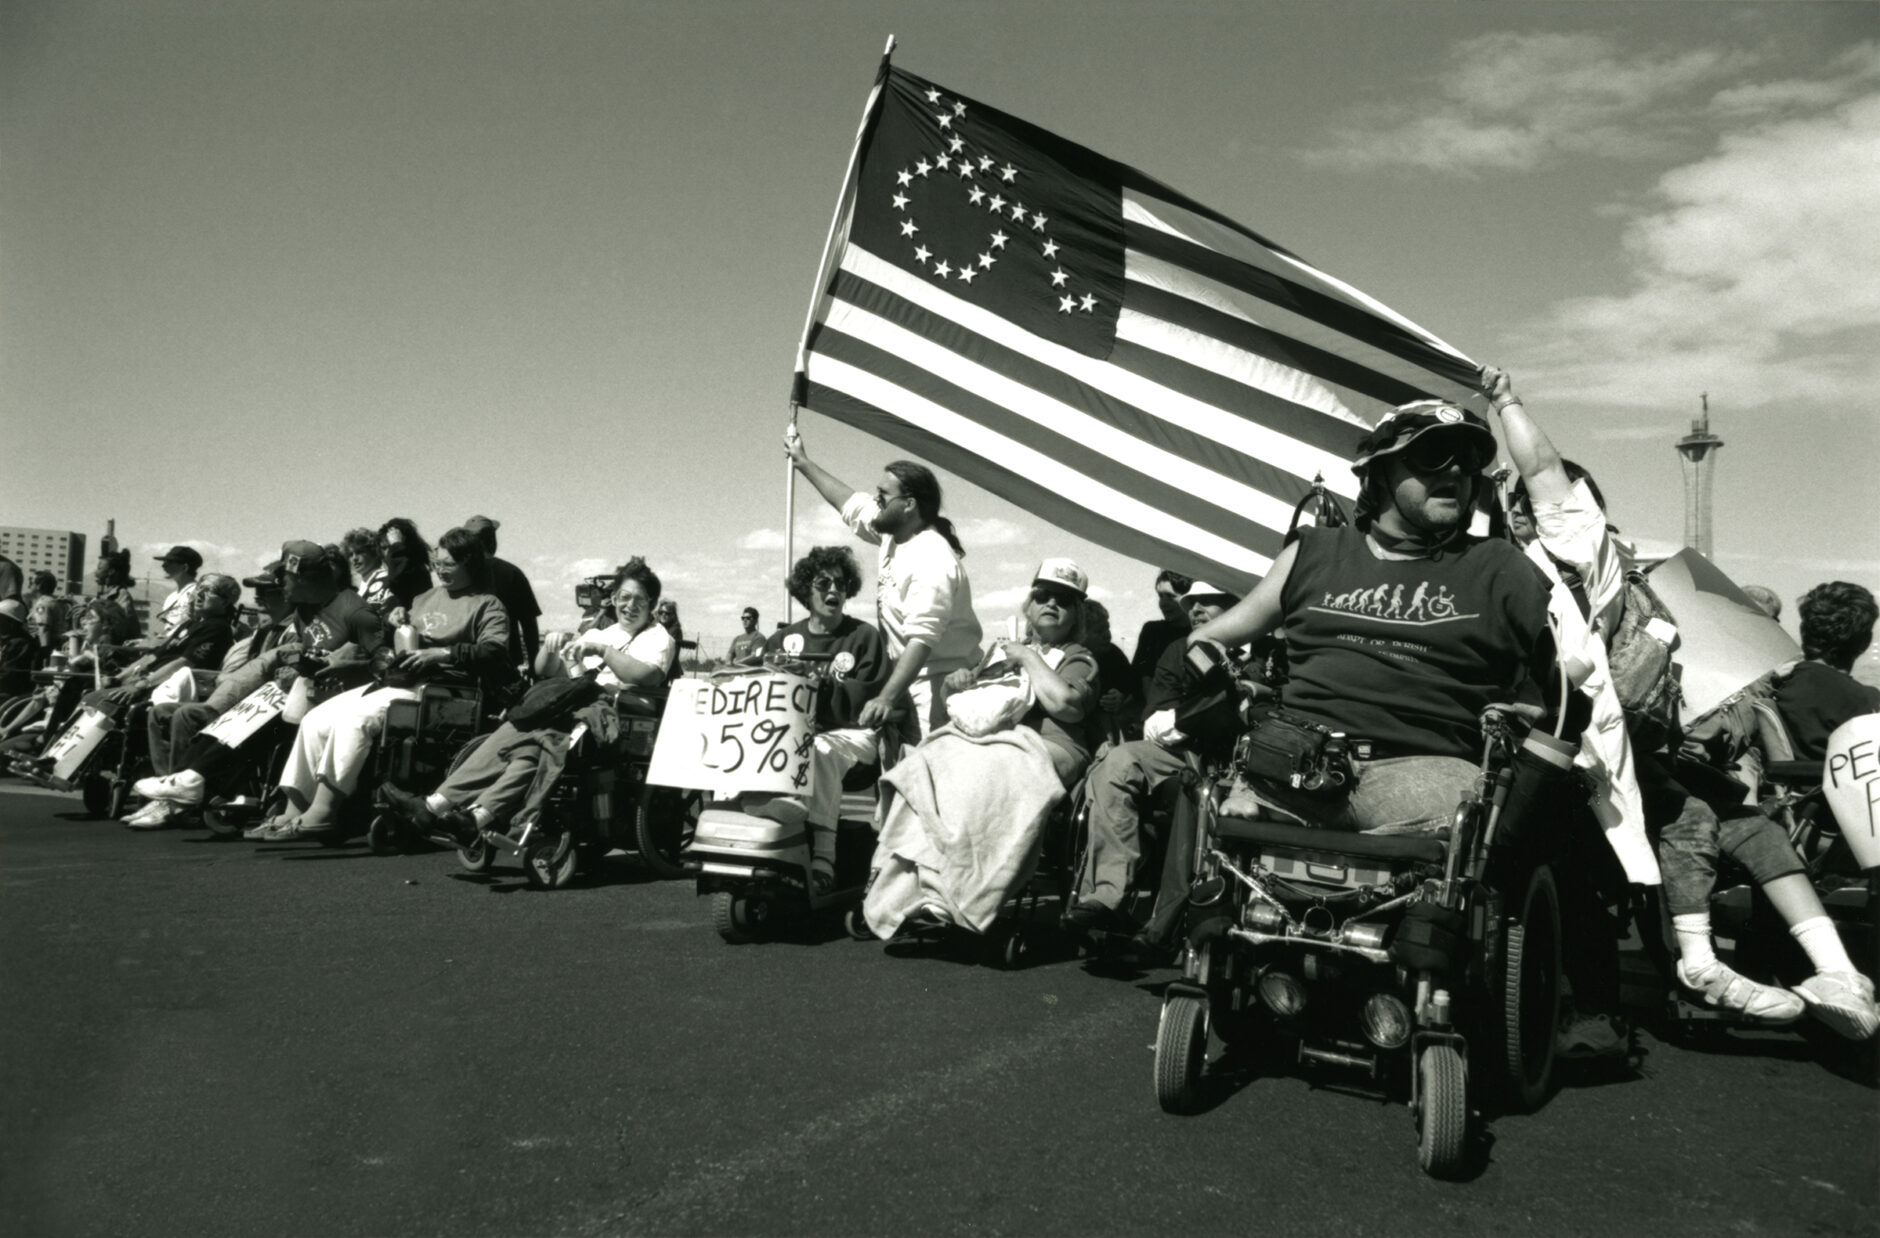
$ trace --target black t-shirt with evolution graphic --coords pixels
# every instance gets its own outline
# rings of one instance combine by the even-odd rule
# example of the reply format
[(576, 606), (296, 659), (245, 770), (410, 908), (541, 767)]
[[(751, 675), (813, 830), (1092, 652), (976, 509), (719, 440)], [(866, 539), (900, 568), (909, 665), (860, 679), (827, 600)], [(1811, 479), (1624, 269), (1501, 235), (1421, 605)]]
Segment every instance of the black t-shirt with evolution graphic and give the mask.
[(828, 673), (818, 697), (815, 723), (820, 730), (853, 727), (862, 706), (873, 697), (888, 676), (889, 668), (881, 635), (875, 627), (844, 614), (832, 633), (818, 633), (810, 630), (808, 617), (771, 634), (762, 646), (765, 654), (780, 652), (789, 655), (831, 655)]
[(1346, 527), (1305, 530), (1282, 596), (1290, 669), (1284, 706), (1328, 727), (1380, 744), (1386, 755), (1444, 755), (1473, 760), (1480, 755), (1480, 713), (1490, 703), (1541, 703), (1554, 649), (1547, 624), (1548, 585), (1539, 570), (1508, 542), (1472, 539), (1434, 559), (1384, 560), (1373, 554), (1363, 533)]

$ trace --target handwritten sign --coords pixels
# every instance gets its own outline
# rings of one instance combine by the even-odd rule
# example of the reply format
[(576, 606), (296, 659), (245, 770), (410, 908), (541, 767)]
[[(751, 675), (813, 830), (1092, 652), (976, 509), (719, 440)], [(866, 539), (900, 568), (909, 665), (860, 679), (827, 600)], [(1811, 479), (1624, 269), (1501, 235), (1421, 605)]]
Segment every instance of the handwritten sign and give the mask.
[(746, 791), (782, 792), (806, 796), (813, 793), (812, 728), (814, 689), (807, 677), (768, 669), (760, 673), (675, 681), (671, 686), (647, 780), (654, 785), (709, 790), (721, 796)]
[(288, 699), (287, 693), (275, 683), (269, 682), (249, 694), (234, 706), (203, 728), (199, 734), (211, 737), (230, 748), (236, 748), (253, 736), (262, 726), (282, 714)]
[(51, 777), (60, 780), (70, 780), (113, 728), (108, 715), (93, 707), (87, 705), (44, 755), (52, 761)]
[(1828, 737), (1823, 789), (1826, 798), (1855, 857), (1863, 869), (1880, 868), (1880, 712), (1849, 719)]

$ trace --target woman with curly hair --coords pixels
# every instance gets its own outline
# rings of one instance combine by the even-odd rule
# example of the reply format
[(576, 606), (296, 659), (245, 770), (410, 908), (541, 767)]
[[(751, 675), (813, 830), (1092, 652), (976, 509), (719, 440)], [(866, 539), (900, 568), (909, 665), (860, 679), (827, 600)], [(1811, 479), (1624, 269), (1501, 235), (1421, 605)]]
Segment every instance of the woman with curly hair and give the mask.
[(887, 677), (889, 665), (879, 630), (843, 612), (846, 603), (860, 591), (862, 578), (853, 554), (845, 547), (816, 546), (796, 562), (786, 582), (790, 595), (809, 609), (808, 616), (771, 634), (764, 644), (763, 658), (828, 657), (827, 669), (816, 698), (813, 746), (813, 793), (807, 797), (779, 795), (760, 805), (745, 804), (746, 811), (791, 823), (806, 822), (812, 838), (812, 878), (822, 893), (834, 886), (837, 828), (843, 778), (852, 767), (878, 759), (875, 729), (859, 726), (860, 712)]
[(383, 605), (387, 611), (395, 607), (408, 609), (416, 598), (432, 588), (433, 582), (429, 567), (433, 552), (431, 547), (420, 534), (414, 522), (407, 518), (393, 517), (378, 529), (378, 551), (385, 575), (384, 588), (391, 596)]
[(1805, 660), (1775, 684), (1777, 706), (1788, 729), (1797, 760), (1825, 760), (1828, 736), (1848, 718), (1880, 711), (1880, 689), (1856, 681), (1850, 673), (1853, 663), (1870, 645), (1879, 611), (1874, 595), (1862, 586), (1836, 580), (1815, 586), (1797, 602)]

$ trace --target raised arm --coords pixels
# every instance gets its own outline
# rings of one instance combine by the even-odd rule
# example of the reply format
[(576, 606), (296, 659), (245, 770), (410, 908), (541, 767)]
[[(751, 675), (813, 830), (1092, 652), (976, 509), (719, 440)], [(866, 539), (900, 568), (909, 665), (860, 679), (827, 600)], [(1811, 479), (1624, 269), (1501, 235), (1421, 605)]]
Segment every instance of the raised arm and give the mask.
[(840, 511), (856, 491), (809, 457), (800, 434), (793, 423), (786, 430), (784, 438), (785, 449), (797, 471), (803, 474), (830, 505)]
[(1563, 459), (1545, 432), (1529, 414), (1513, 390), (1510, 375), (1499, 369), (1487, 366), (1484, 375), (1493, 408), (1500, 414), (1504, 437), (1511, 459), (1526, 484), (1530, 498), (1536, 503), (1559, 503), (1566, 499), (1571, 489), (1571, 481), (1564, 468)]

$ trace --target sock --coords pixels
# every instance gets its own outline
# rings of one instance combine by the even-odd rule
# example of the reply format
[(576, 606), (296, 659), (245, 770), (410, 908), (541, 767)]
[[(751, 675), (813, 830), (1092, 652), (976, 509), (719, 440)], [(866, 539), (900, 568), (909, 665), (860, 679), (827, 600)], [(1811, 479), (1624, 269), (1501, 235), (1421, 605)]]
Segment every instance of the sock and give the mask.
[(437, 815), (443, 815), (451, 810), (451, 802), (441, 794), (435, 792), (425, 797), (424, 803), (431, 812)]
[(1817, 972), (1848, 971), (1855, 970), (1832, 920), (1825, 915), (1811, 918), (1791, 926), (1790, 933), (1807, 953)]
[(471, 816), (478, 830), (486, 830), (491, 828), (495, 819), (493, 812), (480, 804), (473, 806), (470, 810)]
[(1688, 973), (1697, 971), (1716, 961), (1711, 936), (1710, 916), (1707, 912), (1676, 915), (1672, 916), (1672, 924), (1676, 938), (1679, 955)]

